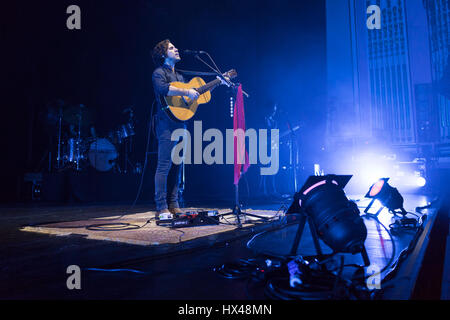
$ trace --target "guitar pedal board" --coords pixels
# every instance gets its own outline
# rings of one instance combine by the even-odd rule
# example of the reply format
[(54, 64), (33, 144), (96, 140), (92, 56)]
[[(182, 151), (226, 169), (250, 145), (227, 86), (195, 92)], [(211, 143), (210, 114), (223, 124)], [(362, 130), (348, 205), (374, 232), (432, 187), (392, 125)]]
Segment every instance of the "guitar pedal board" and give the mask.
[(219, 225), (219, 215), (217, 210), (210, 210), (208, 211), (191, 211), (180, 214), (177, 214), (175, 218), (171, 219), (161, 220), (157, 219), (156, 224), (160, 226), (165, 226), (173, 228), (193, 227), (197, 226), (208, 225)]

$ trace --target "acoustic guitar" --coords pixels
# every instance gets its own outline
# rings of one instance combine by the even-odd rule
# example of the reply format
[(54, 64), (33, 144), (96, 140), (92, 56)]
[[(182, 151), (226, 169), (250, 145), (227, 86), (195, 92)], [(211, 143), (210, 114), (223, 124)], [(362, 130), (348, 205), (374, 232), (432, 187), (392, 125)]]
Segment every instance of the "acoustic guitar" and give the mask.
[[(176, 121), (181, 122), (191, 119), (195, 114), (199, 105), (208, 103), (211, 99), (211, 91), (218, 86), (222, 84), (227, 84), (219, 77), (213, 81), (206, 83), (201, 77), (195, 77), (187, 83), (179, 82), (173, 82), (169, 85), (183, 89), (194, 89), (200, 93), (199, 97), (197, 99), (193, 100), (185, 96), (166, 96), (161, 98), (161, 103), (164, 107), (163, 108), (170, 118)], [(237, 77), (237, 72), (233, 69), (223, 74), (223, 78), (230, 79)]]

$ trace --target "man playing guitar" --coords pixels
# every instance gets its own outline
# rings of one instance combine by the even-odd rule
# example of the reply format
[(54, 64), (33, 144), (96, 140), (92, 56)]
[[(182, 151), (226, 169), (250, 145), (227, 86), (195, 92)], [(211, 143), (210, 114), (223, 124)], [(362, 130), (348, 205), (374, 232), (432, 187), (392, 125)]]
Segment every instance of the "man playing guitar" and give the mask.
[(183, 213), (179, 207), (178, 200), (181, 172), (181, 165), (176, 165), (172, 163), (171, 156), (171, 151), (178, 141), (171, 141), (171, 135), (174, 129), (185, 128), (185, 124), (181, 122), (176, 122), (170, 119), (163, 109), (165, 107), (161, 103), (161, 97), (168, 96), (184, 96), (194, 100), (199, 97), (199, 93), (194, 89), (184, 89), (169, 85), (172, 82), (185, 82), (183, 76), (175, 70), (175, 64), (181, 60), (178, 49), (167, 39), (158, 43), (154, 48), (152, 53), (153, 61), (157, 66), (152, 75), (152, 81), (156, 98), (157, 112), (155, 116), (156, 134), (158, 142), (158, 156), (157, 167), (155, 175), (155, 198), (157, 214), (160, 220), (171, 219), (173, 214)]

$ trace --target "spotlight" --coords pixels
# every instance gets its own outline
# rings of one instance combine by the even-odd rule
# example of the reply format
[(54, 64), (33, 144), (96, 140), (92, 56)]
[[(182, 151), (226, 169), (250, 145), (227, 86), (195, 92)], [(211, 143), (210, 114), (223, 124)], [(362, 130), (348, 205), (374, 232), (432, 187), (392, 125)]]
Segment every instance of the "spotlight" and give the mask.
[(294, 202), (288, 210), (286, 214), (300, 213), (300, 219), (299, 228), (290, 254), (296, 255), (297, 250), (306, 219), (307, 219), (318, 255), (322, 255), (320, 246), (317, 237), (323, 240), (334, 252), (349, 253), (355, 254), (361, 253), (366, 265), (370, 264), (364, 245), (365, 240), (367, 236), (367, 230), (356, 204), (348, 199), (343, 189), (347, 184), (352, 176), (346, 176), (329, 175), (325, 176), (312, 176), (308, 178), (305, 184), (302, 188), (294, 197)]
[(404, 216), (408, 215), (406, 211), (403, 207), (404, 199), (396, 188), (390, 186), (388, 182), (389, 178), (382, 178), (372, 185), (369, 190), (365, 196), (367, 198), (371, 198), (372, 200), (364, 212), (367, 214), (376, 199), (382, 204), (382, 207), (377, 211), (376, 216), (386, 207), (389, 211), (395, 215), (397, 214), (396, 210), (401, 210), (401, 214)]
[(416, 179), (416, 183), (418, 187), (423, 187), (425, 186), (427, 182), (425, 178), (423, 177), (419, 177)]

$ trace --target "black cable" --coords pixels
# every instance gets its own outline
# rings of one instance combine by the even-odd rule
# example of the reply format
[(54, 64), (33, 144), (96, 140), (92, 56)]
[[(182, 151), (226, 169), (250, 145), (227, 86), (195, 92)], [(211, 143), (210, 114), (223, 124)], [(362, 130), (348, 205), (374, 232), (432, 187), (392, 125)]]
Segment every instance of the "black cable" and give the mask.
[[(112, 223), (94, 224), (87, 226), (86, 229), (92, 231), (116, 231), (131, 230), (140, 229), (144, 227), (148, 224), (149, 224), (151, 220), (148, 220), (146, 223), (141, 226), (129, 223)], [(118, 225), (119, 225), (123, 226), (120, 228), (113, 227)]]
[(258, 268), (258, 264), (255, 259), (240, 259), (236, 262), (225, 264), (218, 268), (215, 268), (214, 271), (219, 275), (225, 278), (232, 279), (241, 279), (248, 278), (254, 270)]
[(267, 296), (283, 300), (330, 300), (334, 298), (335, 291), (334, 287), (336, 280), (336, 276), (322, 272), (312, 274), (310, 279), (305, 276), (305, 282), (300, 286), (293, 288), (289, 286), (289, 277), (278, 277), (271, 279), (267, 282), (265, 293)]
[(344, 258), (345, 257), (341, 256), (341, 261), (339, 269), (337, 274), (336, 277), (333, 290), (333, 297), (336, 298), (337, 298), (337, 296), (339, 280), (341, 280), (344, 267)]
[[(332, 283), (329, 284), (330, 289), (323, 291), (323, 287), (318, 287), (310, 286), (306, 288), (296, 289), (284, 289), (272, 281), (269, 280), (266, 287), (266, 295), (273, 298), (284, 299), (331, 299), (340, 297), (340, 289), (345, 289), (345, 295), (346, 297), (350, 295), (349, 291), (353, 290), (353, 291), (361, 293), (363, 289), (357, 289), (353, 284), (354, 281), (359, 280), (364, 280), (373, 275), (357, 278), (353, 278), (351, 282), (346, 284), (342, 277), (343, 269), (348, 266), (357, 267), (354, 265), (345, 265), (343, 258), (341, 255), (341, 262), (338, 271), (337, 276), (334, 276)], [(381, 224), (389, 235), (393, 246), (392, 253), (389, 261), (386, 265), (380, 272), (381, 273), (391, 266), (395, 256), (396, 249), (393, 237), (386, 226), (379, 221), (378, 218), (368, 215), (366, 216), (374, 220), (378, 223)], [(265, 230), (253, 236), (247, 243), (247, 247), (250, 248), (250, 244), (258, 237), (270, 231), (275, 231), (273, 230)], [(237, 274), (228, 274), (228, 278), (242, 278), (249, 273), (237, 272)], [(327, 274), (329, 275), (331, 271), (324, 272), (320, 272), (321, 276), (316, 276), (319, 278)], [(324, 266), (330, 258), (329, 258), (319, 263)], [(290, 226), (294, 224), (286, 224)], [(288, 283), (288, 279), (284, 280)], [(286, 228), (286, 225), (281, 226)], [(359, 268), (362, 266), (356, 266)]]
[[(321, 270), (313, 270), (309, 268), (310, 275), (304, 276), (305, 281), (300, 288), (288, 288), (286, 287), (289, 282), (289, 277), (274, 277), (269, 274), (264, 293), (270, 298), (291, 300), (300, 299), (321, 299), (356, 298), (371, 299), (376, 298), (380, 290), (369, 290), (359, 282), (365, 280), (374, 275), (373, 274), (359, 277), (353, 277), (352, 280), (345, 280), (342, 276), (345, 267), (356, 267), (362, 270), (364, 267), (350, 264), (345, 266), (343, 256), (341, 256), (341, 262), (337, 270), (337, 276), (326, 268), (326, 263), (329, 259), (320, 262)], [(412, 251), (423, 229), (423, 222), (419, 227), (414, 239), (410, 243), (409, 247), (401, 252), (399, 258), (394, 262), (397, 250), (393, 235), (389, 229), (379, 220), (377, 216), (369, 214), (363, 214), (361, 218), (372, 219), (378, 224), (382, 226), (388, 234), (392, 245), (392, 252), (388, 262), (379, 272), (380, 275), (389, 268), (394, 268), (381, 282), (385, 282), (394, 271), (398, 269), (399, 264), (406, 259), (407, 254)], [(239, 264), (223, 265), (220, 271), (224, 277), (234, 279), (240, 279), (253, 276), (258, 264), (242, 263), (242, 260)], [(250, 244), (258, 237), (271, 231), (276, 231), (296, 223), (283, 225), (274, 230), (265, 230), (253, 236), (247, 243), (247, 247), (251, 249)], [(287, 258), (287, 256), (282, 256), (280, 262)], [(425, 214), (421, 219), (427, 219)]]
[(94, 268), (83, 268), (83, 270), (94, 271), (111, 272), (129, 272), (139, 274), (147, 274), (149, 273), (141, 271), (134, 269), (112, 269)]
[(127, 212), (133, 209), (137, 202), (139, 197), (142, 190), (143, 182), (148, 161), (148, 157), (151, 133), (154, 126), (153, 121), (153, 113), (154, 107), (156, 100), (154, 100), (152, 104), (152, 107), (149, 121), (148, 125), (147, 140), (145, 154), (144, 166), (143, 167), (140, 182), (136, 196), (134, 201), (131, 207), (120, 216), (120, 218), (124, 216)]
[[(391, 257), (389, 261), (381, 271), (380, 269), (380, 274), (388, 269), (390, 265), (394, 266), (398, 264), (400, 259), (405, 250), (401, 252), (398, 259), (394, 262), (396, 248), (392, 233), (398, 234), (402, 231), (414, 231), (418, 232), (421, 226), (411, 227), (407, 225), (402, 226), (401, 222), (404, 218), (399, 220), (398, 219), (399, 223), (393, 223), (388, 226), (391, 230), (388, 230), (386, 226), (380, 221), (376, 215), (366, 213), (360, 217), (369, 217), (373, 219), (383, 227), (389, 235), (391, 239), (392, 247), (392, 253)], [(412, 215), (420, 219), (421, 217), (414, 213), (407, 210), (407, 213)], [(431, 204), (424, 207), (420, 207), (416, 208), (416, 211), (421, 211), (417, 209), (421, 209), (431, 207)], [(365, 277), (365, 279), (374, 275), (370, 275)], [(438, 200), (434, 200), (433, 203), (434, 203)], [(363, 210), (367, 207), (362, 207)], [(417, 238), (417, 232), (416, 235)]]
[(410, 214), (419, 219), (421, 217), (415, 213), (407, 211), (408, 214)]
[(393, 266), (392, 270), (383, 278), (382, 283), (387, 283), (393, 279), (397, 273), (400, 268), (401, 265), (406, 259), (413, 250), (414, 250), (417, 243), (424, 230), (424, 225), (427, 219), (428, 218), (425, 214), (422, 218), (422, 223), (420, 224), (414, 237), (411, 241), (407, 248), (404, 249), (399, 255), (399, 257)]
[(290, 287), (288, 275), (284, 276), (271, 277), (267, 283), (265, 290), (265, 294), (270, 298), (289, 300), (327, 300), (350, 299), (370, 299), (370, 291), (364, 286), (355, 284), (354, 281), (346, 280), (342, 277), (344, 266), (344, 258), (342, 255), (337, 274), (323, 267), (318, 269), (309, 267), (309, 265), (303, 265), (300, 269), (302, 283), (294, 287)]
[(416, 232), (418, 229), (418, 225), (416, 220), (414, 219), (400, 219), (395, 222), (390, 224), (389, 227), (392, 233), (397, 235), (403, 232), (407, 232), (411, 231)]
[[(363, 217), (367, 217), (373, 219), (386, 230), (391, 240), (392, 246), (392, 253), (390, 258), (388, 262), (379, 272), (379, 274), (380, 274), (386, 270), (391, 266), (394, 261), (396, 253), (396, 247), (394, 239), (392, 234), (390, 231), (376, 216), (368, 214), (364, 214), (360, 216)], [(363, 277), (363, 280), (365, 280), (372, 276), (374, 276), (374, 274), (372, 274), (367, 276)], [(355, 278), (355, 280), (360, 280), (359, 278)]]
[[(264, 230), (255, 235), (247, 242), (246, 246), (247, 248), (252, 250), (251, 246), (250, 245), (255, 239), (264, 234), (271, 232), (278, 231), (291, 226), (298, 224), (298, 222), (292, 223), (287, 223), (287, 219), (281, 219), (277, 221), (272, 221), (272, 224), (279, 222), (279, 226), (275, 228)], [(258, 254), (273, 256), (278, 256), (274, 254), (269, 252), (258, 252)], [(281, 208), (285, 207), (286, 208), (283, 204), (279, 209), (276, 215), (274, 216), (276, 217), (281, 209)], [(292, 216), (298, 214), (289, 214)], [(287, 255), (288, 256), (283, 256), (285, 257), (289, 256)]]
[[(269, 222), (274, 222), (276, 218), (278, 218), (280, 215), (280, 209), (279, 209), (276, 214), (272, 217), (266, 219), (262, 221), (259, 220), (261, 219), (246, 219), (244, 223), (247, 223), (247, 221), (254, 225), (259, 225), (266, 224)], [(219, 220), (219, 224), (228, 225), (236, 225), (236, 223), (233, 223), (231, 222), (222, 215), (221, 218), (225, 220), (226, 222), (227, 223), (221, 222)], [(243, 208), (241, 215), (245, 217), (246, 218), (245, 208), (244, 210)], [(237, 219), (236, 216), (235, 219)]]
[(179, 237), (179, 242), (182, 242), (181, 238), (185, 235), (185, 232), (181, 230), (180, 230), (177, 228), (170, 228), (173, 230), (177, 232), (180, 232), (181, 234)]

